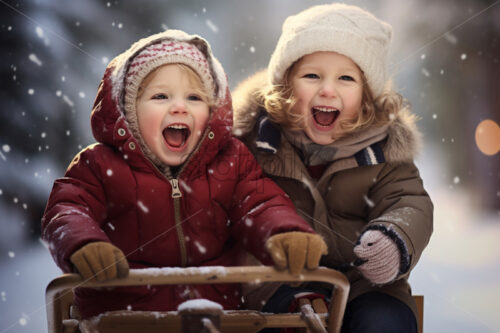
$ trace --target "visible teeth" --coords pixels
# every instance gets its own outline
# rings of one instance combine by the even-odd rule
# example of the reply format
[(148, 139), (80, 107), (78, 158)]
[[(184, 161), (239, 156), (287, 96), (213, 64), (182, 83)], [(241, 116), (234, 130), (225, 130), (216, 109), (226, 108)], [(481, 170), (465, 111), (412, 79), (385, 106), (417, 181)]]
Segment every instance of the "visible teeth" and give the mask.
[(186, 129), (187, 127), (187, 126), (179, 124), (172, 124), (174, 125), (169, 125), (168, 128), (177, 129)]
[(322, 112), (330, 112), (339, 111), (336, 108), (330, 107), (314, 107), (314, 109)]

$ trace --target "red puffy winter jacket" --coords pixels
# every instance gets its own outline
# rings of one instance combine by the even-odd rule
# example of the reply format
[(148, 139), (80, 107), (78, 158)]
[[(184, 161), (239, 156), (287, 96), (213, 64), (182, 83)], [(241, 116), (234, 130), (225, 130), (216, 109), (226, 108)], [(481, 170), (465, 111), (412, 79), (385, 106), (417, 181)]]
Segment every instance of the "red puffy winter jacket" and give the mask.
[[(55, 181), (42, 221), (42, 238), (48, 242), (52, 256), (64, 272), (73, 271), (69, 259), (74, 252), (89, 242), (102, 241), (110, 242), (122, 250), (127, 257), (131, 268), (176, 267), (217, 265), (226, 266), (237, 265), (244, 248), (265, 263), (271, 263), (263, 244), (272, 234), (294, 230), (314, 232), (297, 214), (290, 200), (278, 186), (264, 176), (252, 155), (241, 142), (231, 136), (232, 112), (225, 74), (211, 53), (207, 43), (202, 50), (211, 61), (219, 88), (219, 101), (211, 116), (206, 133), (198, 149), (184, 165), (175, 179), (160, 172), (142, 152), (136, 138), (132, 135), (124, 116), (122, 98), (124, 72), (131, 57), (144, 47), (163, 39), (174, 38), (203, 45), (204, 41), (201, 37), (177, 34), (173, 38), (168, 31), (139, 41), (129, 50), (112, 61), (106, 70), (98, 91), (91, 117), (93, 134), (98, 142), (82, 150), (71, 163), (64, 177)], [(77, 289), (75, 302), (84, 318), (106, 311), (126, 309), (166, 311), (175, 310), (180, 303), (191, 298), (206, 298), (221, 304), (225, 309), (238, 308), (240, 297), (238, 285), (209, 285), (187, 286), (178, 285), (159, 287), (123, 287), (112, 289)]]

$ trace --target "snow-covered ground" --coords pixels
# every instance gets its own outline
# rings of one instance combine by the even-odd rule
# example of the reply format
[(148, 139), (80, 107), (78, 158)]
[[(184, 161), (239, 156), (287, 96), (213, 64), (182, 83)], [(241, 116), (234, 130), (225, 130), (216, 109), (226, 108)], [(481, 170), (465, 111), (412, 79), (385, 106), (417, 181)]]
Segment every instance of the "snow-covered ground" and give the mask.
[(0, 306), (0, 332), (18, 333), (39, 332), (47, 332), (46, 310), (45, 303), (45, 289), (50, 280), (61, 274), (51, 257), (47, 249), (40, 243), (34, 243), (31, 246), (7, 253), (0, 254), (0, 291), (1, 295)]
[(435, 217), (434, 232), (429, 245), (419, 263), (413, 271), (411, 278), (414, 294), (424, 294), (424, 332), (466, 332), (483, 333), (500, 332), (500, 318), (497, 311), (500, 301), (500, 243), (498, 239), (500, 234), (499, 215), (483, 215), (470, 208), (470, 198), (467, 193), (454, 190), (441, 190), (432, 193), (435, 205)]

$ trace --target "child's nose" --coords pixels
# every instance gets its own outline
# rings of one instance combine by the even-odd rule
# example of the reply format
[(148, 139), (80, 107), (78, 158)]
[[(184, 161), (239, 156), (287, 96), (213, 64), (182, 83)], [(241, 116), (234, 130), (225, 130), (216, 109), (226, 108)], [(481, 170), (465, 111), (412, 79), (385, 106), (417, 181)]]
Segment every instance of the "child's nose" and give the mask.
[(330, 82), (324, 82), (319, 91), (320, 96), (325, 97), (333, 97), (337, 96), (337, 92), (336, 88), (334, 84)]
[(178, 100), (177, 102), (176, 100), (170, 109), (170, 113), (173, 114), (183, 114), (187, 113), (187, 111), (186, 104), (182, 101)]

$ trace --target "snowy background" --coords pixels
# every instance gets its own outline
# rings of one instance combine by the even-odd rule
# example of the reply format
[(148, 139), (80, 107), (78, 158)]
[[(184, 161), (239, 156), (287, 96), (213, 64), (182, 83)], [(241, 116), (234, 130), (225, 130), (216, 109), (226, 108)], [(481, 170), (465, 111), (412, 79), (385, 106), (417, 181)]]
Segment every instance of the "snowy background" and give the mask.
[[(0, 120), (0, 332), (46, 332), (44, 291), (48, 282), (60, 273), (39, 237), (40, 219), (54, 179), (63, 175), (66, 166), (80, 149), (93, 142), (89, 124), (89, 114), (98, 83), (107, 63), (137, 39), (167, 28), (176, 28), (204, 36), (225, 68), (232, 88), (247, 76), (266, 65), (280, 32), (281, 24), (286, 17), (319, 2), (291, 0), (213, 1), (196, 0), (146, 1), (73, 1), (55, 0), (11, 1), (0, 0), (1, 61)], [(500, 332), (500, 318), (497, 314), (500, 296), (500, 153), (490, 156), (481, 153), (475, 142), (475, 131), (480, 122), (489, 118), (500, 124), (500, 1), (454, 0), (366, 0), (346, 2), (362, 6), (393, 25), (394, 31), (390, 67), (396, 87), (409, 99), (420, 118), (419, 126), (424, 134), (425, 147), (417, 162), (428, 190), (435, 204), (435, 230), (429, 246), (411, 277), (414, 293), (425, 295), (425, 332)]]

